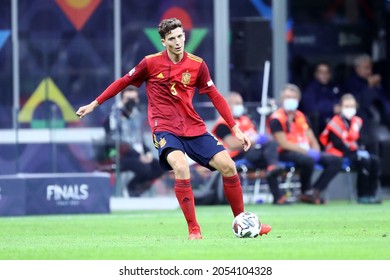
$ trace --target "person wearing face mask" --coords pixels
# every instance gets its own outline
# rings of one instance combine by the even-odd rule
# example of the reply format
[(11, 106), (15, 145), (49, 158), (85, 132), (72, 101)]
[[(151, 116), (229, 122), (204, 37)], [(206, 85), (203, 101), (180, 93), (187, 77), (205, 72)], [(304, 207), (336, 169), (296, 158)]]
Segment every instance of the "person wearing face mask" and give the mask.
[[(325, 203), (323, 193), (330, 182), (337, 174), (341, 170), (342, 162), (342, 158), (321, 152), (320, 146), (314, 134), (306, 117), (298, 108), (301, 95), (300, 89), (295, 84), (287, 84), (282, 88), (281, 95), (281, 101), (282, 107), (277, 110), (271, 115), (269, 125), (272, 134), (279, 146), (279, 160), (286, 162), (292, 162), (300, 172), (301, 191), (300, 200), (305, 203), (317, 204), (321, 204)], [(312, 177), (316, 162), (324, 167), (324, 170), (312, 185)]]
[(217, 120), (212, 130), (212, 132), (225, 147), (234, 161), (237, 161), (244, 158), (249, 161), (252, 165), (266, 170), (268, 184), (273, 197), (273, 203), (276, 205), (282, 205), (289, 204), (286, 197), (279, 187), (278, 181), (278, 177), (285, 169), (279, 165), (278, 156), (277, 143), (271, 139), (270, 135), (264, 134), (259, 134), (256, 130), (255, 126), (251, 119), (246, 115), (242, 97), (238, 92), (232, 92), (225, 98), (232, 112), (235, 121), (239, 126), (244, 134), (246, 134), (252, 142), (251, 148), (246, 152), (243, 151), (241, 147), (241, 143), (235, 139), (233, 132), (221, 117)]
[(112, 106), (110, 114), (106, 120), (104, 125), (109, 151), (109, 155), (113, 160), (117, 152), (115, 148), (116, 139), (119, 137), (120, 147), (120, 160), (119, 162), (121, 171), (132, 171), (134, 175), (127, 184), (128, 195), (132, 197), (137, 197), (141, 195), (152, 186), (152, 182), (163, 174), (162, 170), (157, 159), (155, 159), (150, 150), (145, 144), (143, 140), (143, 115), (140, 109), (139, 102), (140, 104), (138, 89), (132, 86), (129, 86), (121, 92), (121, 102)]
[(353, 95), (348, 93), (342, 96), (340, 101), (341, 113), (334, 116), (330, 121), (320, 136), (320, 143), (324, 146), (327, 153), (340, 157), (346, 157), (350, 160), (352, 168), (356, 169), (358, 173), (357, 184), (357, 199), (358, 203), (371, 204), (381, 203), (381, 200), (375, 196), (379, 187), (380, 165), (380, 161), (377, 156), (366, 151), (360, 140), (360, 134), (363, 124), (363, 119), (356, 115), (357, 109), (357, 102)]

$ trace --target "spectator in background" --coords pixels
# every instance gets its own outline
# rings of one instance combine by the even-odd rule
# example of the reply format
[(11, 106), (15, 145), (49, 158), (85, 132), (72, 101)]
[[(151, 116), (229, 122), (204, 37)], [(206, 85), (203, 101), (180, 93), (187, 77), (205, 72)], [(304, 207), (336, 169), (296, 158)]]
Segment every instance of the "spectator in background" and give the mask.
[(347, 79), (345, 87), (346, 91), (354, 95), (359, 105), (359, 109), (357, 115), (361, 117), (366, 125), (363, 128), (361, 135), (367, 138), (363, 140), (369, 145), (373, 145), (369, 142), (375, 139), (375, 132), (369, 128), (374, 128), (374, 124), (383, 124), (390, 128), (390, 107), (389, 100), (384, 91), (382, 85), (382, 77), (378, 74), (373, 73), (373, 65), (371, 57), (365, 53), (356, 57), (354, 61), (354, 71), (348, 79)]
[(232, 158), (235, 161), (245, 158), (251, 165), (266, 170), (267, 181), (274, 200), (273, 203), (277, 205), (283, 205), (288, 204), (286, 197), (279, 188), (278, 177), (285, 169), (278, 164), (278, 156), (277, 143), (269, 138), (271, 137), (266, 134), (259, 134), (250, 118), (245, 115), (245, 109), (242, 97), (238, 92), (232, 92), (227, 96), (226, 100), (232, 112), (234, 120), (239, 126), (243, 133), (247, 135), (252, 142), (251, 150), (244, 152), (242, 149), (242, 143), (235, 138), (232, 130), (226, 123), (222, 117), (217, 120), (211, 132), (222, 142)]
[(130, 86), (121, 91), (121, 100), (119, 104), (114, 104), (109, 115), (104, 124), (107, 139), (110, 149), (110, 156), (114, 157), (117, 152), (115, 149), (116, 140), (119, 136), (120, 148), (120, 171), (130, 171), (134, 172), (134, 176), (127, 184), (127, 188), (129, 196), (134, 197), (138, 197), (152, 186), (152, 182), (163, 174), (162, 170), (157, 159), (155, 159), (148, 147), (145, 144), (143, 140), (143, 115), (140, 111), (139, 106), (139, 94), (136, 87)]
[[(305, 116), (298, 108), (301, 95), (300, 89), (295, 84), (286, 84), (281, 91), (281, 101), (282, 107), (277, 110), (271, 115), (269, 125), (272, 133), (280, 148), (279, 153), (279, 160), (287, 162), (293, 162), (299, 171), (301, 186), (301, 194), (300, 198), (302, 202), (316, 204), (326, 203), (322, 194), (330, 182), (337, 174), (341, 170), (342, 162), (341, 158), (321, 152), (319, 144)], [(321, 164), (325, 169), (312, 185), (312, 177), (314, 169), (316, 163)]]
[(327, 122), (332, 118), (335, 113), (338, 113), (338, 105), (341, 94), (341, 88), (335, 84), (332, 79), (331, 67), (326, 62), (321, 62), (316, 65), (313, 79), (306, 87), (302, 94), (302, 99), (300, 103), (300, 109), (307, 115), (311, 122), (315, 135), (318, 136), (325, 127)]
[(334, 116), (320, 135), (320, 141), (324, 146), (327, 153), (340, 157), (347, 157), (351, 162), (352, 167), (358, 171), (357, 186), (358, 202), (367, 204), (380, 203), (381, 201), (376, 197), (376, 193), (379, 187), (380, 165), (380, 161), (377, 156), (366, 151), (360, 140), (360, 131), (364, 123), (360, 117), (356, 116), (357, 104), (355, 97), (351, 94), (346, 94), (342, 96), (340, 103), (341, 109), (341, 113)]

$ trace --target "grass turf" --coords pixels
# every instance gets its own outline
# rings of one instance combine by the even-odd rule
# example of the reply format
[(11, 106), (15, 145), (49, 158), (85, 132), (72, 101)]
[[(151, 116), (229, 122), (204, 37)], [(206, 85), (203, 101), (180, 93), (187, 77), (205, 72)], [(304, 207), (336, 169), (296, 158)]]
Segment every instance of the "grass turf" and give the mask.
[(345, 202), (332, 202), (324, 206), (295, 204), (290, 206), (256, 205), (247, 205), (246, 210), (256, 212), (262, 222), (271, 224), (273, 228), (269, 235), (251, 239), (236, 238), (231, 231), (232, 216), (228, 205), (216, 206), (197, 206), (197, 217), (202, 228), (203, 240), (187, 240), (187, 229), (181, 210), (167, 211), (144, 211), (116, 212), (104, 215), (70, 215), (7, 217), (0, 218), (0, 259), (5, 260), (134, 260), (245, 260), (255, 260), (259, 259), (280, 260), (390, 260), (390, 200), (380, 205), (362, 205)]

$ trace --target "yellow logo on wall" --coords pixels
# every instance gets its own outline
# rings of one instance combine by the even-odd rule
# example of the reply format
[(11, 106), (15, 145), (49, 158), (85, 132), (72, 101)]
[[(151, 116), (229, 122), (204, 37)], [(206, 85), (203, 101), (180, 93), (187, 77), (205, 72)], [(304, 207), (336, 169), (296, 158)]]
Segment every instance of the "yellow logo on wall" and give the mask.
[[(63, 94), (53, 81), (51, 78), (45, 78), (39, 85), (28, 100), (22, 109), (19, 114), (18, 119), (20, 123), (31, 123), (33, 127), (33, 120), (34, 122), (33, 116), (36, 109), (42, 102), (48, 101), (52, 102), (58, 106), (62, 114), (62, 121), (69, 122), (74, 122), (80, 120), (75, 114), (75, 110), (64, 96)], [(42, 127), (41, 125), (35, 125), (35, 127), (39, 126)]]

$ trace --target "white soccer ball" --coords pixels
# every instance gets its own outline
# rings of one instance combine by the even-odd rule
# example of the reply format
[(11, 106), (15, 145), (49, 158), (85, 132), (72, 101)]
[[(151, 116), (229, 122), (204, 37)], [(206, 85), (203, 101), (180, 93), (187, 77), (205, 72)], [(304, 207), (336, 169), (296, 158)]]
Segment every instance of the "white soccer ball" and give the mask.
[(261, 223), (257, 215), (251, 212), (242, 212), (234, 218), (232, 225), (232, 228), (234, 235), (240, 238), (254, 238), (258, 236), (261, 229)]

